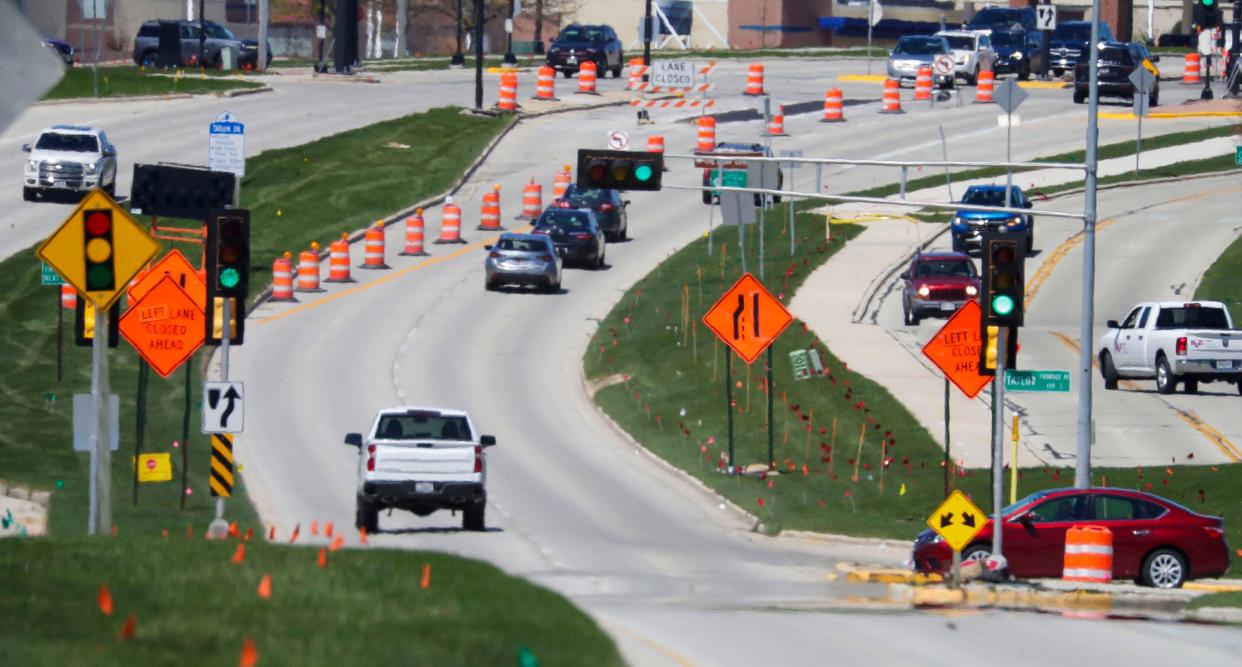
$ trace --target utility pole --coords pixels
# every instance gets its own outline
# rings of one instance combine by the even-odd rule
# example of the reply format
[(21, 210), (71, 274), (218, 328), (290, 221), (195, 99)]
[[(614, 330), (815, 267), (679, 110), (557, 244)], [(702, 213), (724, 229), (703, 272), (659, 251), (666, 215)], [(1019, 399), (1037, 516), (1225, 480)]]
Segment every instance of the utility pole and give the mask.
[(1242, 0), (1235, 0), (1233, 10), (1233, 20), (1230, 28), (1231, 32), (1232, 42), (1230, 47), (1229, 70), (1227, 74), (1228, 88), (1228, 94), (1233, 97), (1237, 97), (1239, 93), (1239, 88), (1242, 84), (1242, 67), (1239, 63), (1239, 58), (1242, 54), (1242, 45), (1240, 41), (1242, 30)]
[(506, 40), (506, 52), (503, 58), (503, 63), (507, 65), (515, 65), (517, 62), (513, 49), (513, 33), (515, 28), (514, 21), (516, 18), (516, 5), (515, 0), (509, 0), (509, 15), (505, 22)]
[(1074, 488), (1087, 488), (1091, 483), (1091, 450), (1093, 437), (1092, 370), (1094, 339), (1093, 327), (1094, 308), (1095, 239), (1098, 149), (1098, 73), (1100, 17), (1101, 0), (1092, 0), (1092, 12), (1091, 37), (1088, 54), (1089, 74), (1088, 120), (1085, 141), (1086, 155), (1084, 191), (1082, 300), (1080, 317), (1079, 368), (1075, 481)]
[(538, 55), (545, 55), (545, 48), (543, 44), (542, 28), (543, 26), (543, 12), (544, 0), (535, 0), (534, 53)]
[(484, 0), (476, 0), (474, 46), (476, 62), (475, 68), (476, 72), (475, 81), (475, 108), (479, 110), (483, 109), (483, 72), (484, 50), (483, 46), (484, 34), (484, 20), (485, 4)]
[(269, 0), (259, 0), (259, 26), (258, 30), (256, 60), (255, 71), (262, 72), (266, 71), (267, 63), (267, 50), (269, 18)]
[(107, 353), (109, 308), (95, 308), (96, 325), (92, 345), (92, 358), (93, 372), (92, 393), (96, 412), (95, 435), (90, 459), (91, 465), (91, 499), (88, 521), (88, 534), (110, 534), (112, 528), (111, 495), (111, 411), (109, 373)]
[(327, 0), (320, 0), (319, 19), (317, 30), (319, 38), (318, 41), (318, 54), (319, 71), (326, 71), (325, 54), (326, 30), (326, 4)]
[(198, 62), (200, 68), (205, 67), (205, 12), (204, 8), (205, 0), (199, 0), (199, 39)]
[(464, 66), (463, 39), (464, 28), (463, 25), (463, 0), (457, 0), (456, 5), (456, 49), (451, 58), (451, 65), (460, 66)]
[(651, 62), (651, 42), (653, 37), (652, 22), (652, 0), (645, 0), (645, 14), (643, 36), (644, 36), (643, 57), (644, 70), (643, 81), (645, 82), (649, 81), (649, 73)]

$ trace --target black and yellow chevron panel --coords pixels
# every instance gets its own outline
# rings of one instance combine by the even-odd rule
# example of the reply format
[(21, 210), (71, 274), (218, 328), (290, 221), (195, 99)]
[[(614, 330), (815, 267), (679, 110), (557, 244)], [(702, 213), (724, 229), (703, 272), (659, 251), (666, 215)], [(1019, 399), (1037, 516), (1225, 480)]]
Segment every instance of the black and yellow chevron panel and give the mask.
[(233, 434), (216, 433), (211, 435), (212, 450), (210, 484), (211, 495), (215, 497), (231, 497), (234, 484), (233, 439)]

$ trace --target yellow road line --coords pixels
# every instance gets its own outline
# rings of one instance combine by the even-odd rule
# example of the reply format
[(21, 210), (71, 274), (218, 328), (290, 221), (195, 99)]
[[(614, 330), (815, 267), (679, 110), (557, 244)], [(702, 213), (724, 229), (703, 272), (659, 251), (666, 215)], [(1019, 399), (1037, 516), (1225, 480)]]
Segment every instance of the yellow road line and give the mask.
[(1019, 82), (1018, 86), (1022, 88), (1039, 89), (1062, 89), (1070, 87), (1071, 84), (1065, 82), (1051, 81), (1029, 81), (1025, 82)]
[(839, 81), (861, 82), (874, 83), (883, 83), (888, 77), (884, 75), (870, 75), (848, 74), (844, 74), (837, 77)]
[[(1242, 117), (1242, 111), (1201, 111), (1199, 112), (1161, 112), (1149, 113), (1146, 117), (1150, 119), (1175, 119), (1221, 117)], [(1128, 112), (1100, 112), (1098, 117), (1104, 119), (1133, 120), (1137, 117)]]
[[(1043, 263), (1027, 281), (1024, 302), (1025, 307), (1029, 308), (1032, 301), (1059, 262), (1063, 260), (1070, 250), (1084, 239), (1081, 231), (1067, 239), (1054, 249)], [(1110, 226), (1116, 222), (1116, 218), (1108, 218), (1098, 223), (1094, 228), (1098, 232)]]
[(648, 637), (623, 626), (613, 626), (613, 627), (668, 657), (681, 667), (693, 667), (695, 663), (668, 647)]
[(1215, 592), (1242, 592), (1242, 585), (1236, 584), (1215, 583), (1190, 581), (1183, 584), (1183, 588), (1195, 590), (1201, 590)]

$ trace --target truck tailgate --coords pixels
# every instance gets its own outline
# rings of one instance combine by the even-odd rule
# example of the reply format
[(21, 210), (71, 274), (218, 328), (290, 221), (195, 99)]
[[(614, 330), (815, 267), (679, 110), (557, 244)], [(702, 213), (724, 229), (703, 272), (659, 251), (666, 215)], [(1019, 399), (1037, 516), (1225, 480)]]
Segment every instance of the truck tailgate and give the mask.
[(374, 441), (376, 464), (373, 471), (369, 471), (367, 477), (371, 479), (431, 481), (452, 481), (473, 480), (475, 475), (475, 446), (473, 442), (420, 442)]
[(1231, 330), (1227, 331), (1219, 330), (1190, 330), (1186, 332), (1188, 353), (1193, 357), (1230, 358), (1242, 358), (1242, 331)]

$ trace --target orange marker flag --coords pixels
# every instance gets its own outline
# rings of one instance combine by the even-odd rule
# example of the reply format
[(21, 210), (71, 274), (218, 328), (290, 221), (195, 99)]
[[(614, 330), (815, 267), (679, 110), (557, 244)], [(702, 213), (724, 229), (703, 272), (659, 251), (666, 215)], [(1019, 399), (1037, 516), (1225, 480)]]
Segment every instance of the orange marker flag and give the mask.
[(318, 521), (314, 520), (311, 524), (311, 536), (318, 536), (319, 532)]
[(228, 535), (235, 538), (240, 538), (240, 532), (235, 521), (229, 525), (228, 530)]
[(321, 547), (318, 551), (317, 559), (317, 563), (318, 567), (322, 568), (326, 568), (327, 564), (327, 553), (326, 549)]
[(360, 540), (361, 544), (366, 545), (368, 544), (368, 539), (367, 532), (365, 528), (359, 528), (359, 532)]
[(297, 541), (299, 536), (300, 528), (300, 524), (296, 524), (294, 528), (289, 541), (291, 544)]
[(264, 574), (258, 586), (257, 593), (261, 599), (270, 599), (272, 592), (271, 581), (270, 574)]
[(423, 589), (428, 589), (430, 585), (432, 568), (431, 564), (425, 563), (422, 570), (422, 575), (420, 583), (420, 587)]
[(188, 539), (192, 539), (194, 535), (193, 530), (191, 525), (187, 525), (186, 528), (186, 538)]
[(122, 641), (130, 639), (134, 636), (136, 629), (136, 617), (134, 613), (130, 613), (127, 617), (121, 630), (118, 636), (118, 640)]
[(239, 661), (239, 667), (255, 667), (258, 662), (258, 653), (257, 648), (253, 640), (247, 637), (244, 642)]
[(245, 543), (239, 543), (230, 561), (235, 564), (239, 564), (243, 562), (245, 558)]
[(165, 539), (169, 537), (169, 532), (166, 528), (161, 531), (161, 537)]
[(332, 537), (334, 532), (334, 526), (332, 522), (326, 522), (324, 530), (324, 535), (327, 537)]
[(330, 550), (334, 552), (338, 550), (344, 546), (344, 540), (342, 535), (337, 535), (333, 540), (330, 545)]
[(274, 541), (276, 533), (276, 526), (272, 524), (269, 528), (268, 539), (270, 541)]
[(248, 541), (253, 538), (253, 532), (254, 534), (253, 528), (248, 528), (245, 534), (243, 540)]
[(99, 607), (102, 613), (106, 616), (111, 616), (113, 613), (113, 599), (107, 584), (101, 584), (98, 592), (97, 601)]

